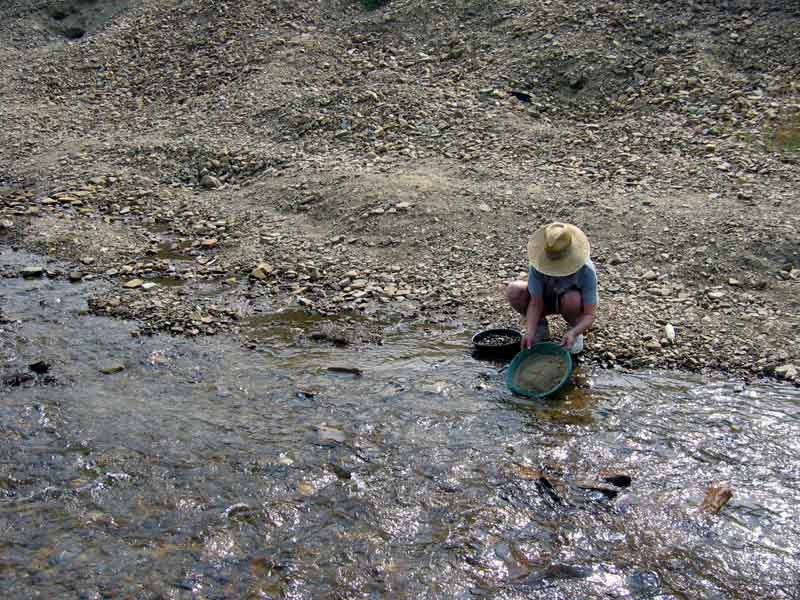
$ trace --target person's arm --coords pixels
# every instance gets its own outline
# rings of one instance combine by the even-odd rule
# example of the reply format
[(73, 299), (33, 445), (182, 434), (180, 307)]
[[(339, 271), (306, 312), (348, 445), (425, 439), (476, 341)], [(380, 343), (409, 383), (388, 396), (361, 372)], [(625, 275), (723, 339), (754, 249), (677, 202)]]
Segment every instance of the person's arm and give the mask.
[(544, 312), (544, 304), (542, 296), (531, 296), (528, 305), (526, 315), (526, 334), (523, 336), (521, 344), (522, 349), (528, 348), (539, 340), (535, 339), (538, 323), (542, 317)]
[(530, 297), (526, 313), (526, 333), (523, 337), (521, 345), (522, 349), (528, 348), (539, 340), (535, 339), (539, 320), (544, 316), (544, 292), (545, 286), (543, 276), (532, 267), (529, 266), (528, 273), (528, 290)]
[(597, 304), (586, 304), (583, 308), (583, 312), (577, 321), (565, 334), (560, 345), (567, 348), (571, 348), (575, 342), (575, 338), (589, 329), (596, 319), (597, 309)]

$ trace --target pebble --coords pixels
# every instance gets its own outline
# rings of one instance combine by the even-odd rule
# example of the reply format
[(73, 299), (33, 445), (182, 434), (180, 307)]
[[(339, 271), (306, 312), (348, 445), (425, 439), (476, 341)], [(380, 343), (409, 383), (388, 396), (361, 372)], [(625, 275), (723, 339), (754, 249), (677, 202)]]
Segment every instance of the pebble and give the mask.
[(144, 280), (136, 278), (138, 279), (133, 279), (128, 281), (123, 284), (123, 287), (131, 289), (134, 289), (140, 287), (144, 284)]
[(669, 323), (664, 326), (664, 334), (666, 339), (671, 343), (675, 342), (676, 337), (676, 333), (673, 325)]
[(99, 367), (99, 371), (103, 374), (113, 374), (121, 372), (125, 370), (125, 365), (121, 363), (117, 362), (112, 362), (103, 365)]
[(221, 183), (219, 179), (211, 175), (205, 174), (201, 179), (200, 183), (203, 188), (208, 189), (217, 189), (221, 187)]
[(657, 340), (649, 340), (645, 345), (645, 349), (652, 351), (657, 351), (662, 349), (662, 347), (661, 343)]
[(797, 367), (792, 364), (785, 364), (775, 368), (775, 374), (781, 377), (789, 380), (793, 380), (797, 378), (798, 372)]
[(648, 270), (642, 277), (645, 281), (650, 281), (654, 280), (658, 278), (658, 274), (654, 271), (652, 270)]
[(80, 272), (76, 271), (73, 271), (69, 272), (68, 277), (69, 281), (74, 283), (79, 282), (83, 279), (83, 274)]
[(274, 268), (270, 264), (266, 263), (260, 263), (251, 271), (251, 277), (262, 281), (267, 279), (274, 273)]
[(714, 291), (709, 291), (707, 294), (710, 299), (715, 300), (719, 300), (725, 297), (726, 295), (724, 291), (718, 290), (712, 290)]

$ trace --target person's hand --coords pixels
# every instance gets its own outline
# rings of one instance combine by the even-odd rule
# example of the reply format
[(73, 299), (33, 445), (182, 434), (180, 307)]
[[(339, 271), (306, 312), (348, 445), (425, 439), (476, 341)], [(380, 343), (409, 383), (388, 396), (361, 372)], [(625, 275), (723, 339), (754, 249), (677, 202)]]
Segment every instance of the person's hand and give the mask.
[(568, 350), (574, 346), (575, 342), (577, 337), (573, 330), (568, 330), (563, 337), (560, 345)]
[(524, 350), (530, 348), (534, 342), (534, 338), (535, 334), (530, 333), (526, 333), (522, 338), (521, 343), (521, 349)]

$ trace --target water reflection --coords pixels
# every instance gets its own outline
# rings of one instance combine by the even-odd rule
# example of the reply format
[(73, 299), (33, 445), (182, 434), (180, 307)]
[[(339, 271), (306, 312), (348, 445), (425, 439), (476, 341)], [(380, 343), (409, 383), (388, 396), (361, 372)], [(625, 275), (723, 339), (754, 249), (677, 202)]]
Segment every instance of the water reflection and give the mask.
[[(504, 388), (502, 367), (470, 358), (467, 331), (427, 329), (388, 332), (383, 346), (357, 344), (344, 348), (287, 332), (319, 326), (285, 316), (262, 316), (252, 326), (283, 342), (266, 352), (245, 350), (232, 339), (131, 338), (132, 324), (81, 315), (87, 285), (5, 279), (2, 308), (13, 322), (1, 325), (6, 369), (22, 370), (35, 355), (50, 358), (57, 386), (39, 380), (4, 391), (0, 409), (0, 545), (3, 557), (0, 587), (4, 597), (279, 598), (473, 598), (786, 598), (797, 597), (798, 537), (800, 393), (781, 385), (741, 386), (659, 374), (578, 371), (575, 385), (547, 402), (512, 398)], [(697, 509), (710, 483), (729, 481), (735, 496), (717, 517)], [(106, 360), (122, 361), (127, 369), (108, 376), (97, 369)], [(330, 366), (359, 367), (361, 378), (331, 371)]]

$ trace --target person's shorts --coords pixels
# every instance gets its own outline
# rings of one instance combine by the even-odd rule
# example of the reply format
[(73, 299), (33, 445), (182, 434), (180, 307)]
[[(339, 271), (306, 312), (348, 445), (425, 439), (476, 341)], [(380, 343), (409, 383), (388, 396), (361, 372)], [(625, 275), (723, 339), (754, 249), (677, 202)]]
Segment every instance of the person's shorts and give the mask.
[[(545, 293), (544, 298), (545, 315), (556, 315), (561, 314), (560, 307), (561, 303), (561, 299), (566, 293), (574, 290), (580, 293), (580, 289), (575, 288), (566, 290), (557, 295)], [(583, 303), (581, 299), (581, 309), (583, 309)]]

